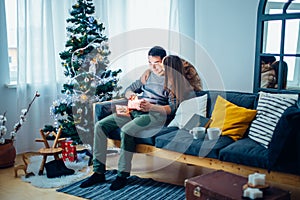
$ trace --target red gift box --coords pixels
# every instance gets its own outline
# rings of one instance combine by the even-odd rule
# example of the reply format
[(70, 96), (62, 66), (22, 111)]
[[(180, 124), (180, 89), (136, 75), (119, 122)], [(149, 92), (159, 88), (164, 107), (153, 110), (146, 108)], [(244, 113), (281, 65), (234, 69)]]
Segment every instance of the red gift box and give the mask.
[(77, 157), (76, 146), (72, 145), (73, 141), (69, 140), (70, 141), (63, 141), (61, 142), (62, 154), (62, 159), (65, 161), (69, 161), (73, 162), (77, 160)]

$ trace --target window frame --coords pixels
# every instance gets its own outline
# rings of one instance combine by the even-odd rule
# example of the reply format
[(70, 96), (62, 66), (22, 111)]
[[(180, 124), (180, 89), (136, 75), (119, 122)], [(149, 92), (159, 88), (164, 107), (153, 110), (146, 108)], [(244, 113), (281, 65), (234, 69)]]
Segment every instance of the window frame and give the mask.
[[(281, 75), (283, 73), (281, 65), (284, 57), (296, 57), (300, 60), (300, 54), (298, 53), (292, 54), (284, 53), (284, 44), (285, 36), (286, 20), (295, 19), (300, 19), (300, 13), (289, 13), (285, 12), (288, 7), (294, 0), (287, 0), (284, 4), (283, 9), (282, 7), (283, 13), (270, 14), (266, 12), (267, 8), (267, 4), (268, 0), (260, 0), (258, 8), (257, 17), (257, 22), (256, 45), (255, 60), (254, 75), (253, 92), (256, 93), (260, 91), (265, 91), (281, 93), (285, 92), (286, 93), (300, 93), (300, 87), (288, 89), (282, 89), (283, 79)], [(279, 67), (278, 82), (278, 88), (261, 88), (261, 64), (260, 57), (263, 56), (274, 56), (279, 57), (279, 61), (280, 63)], [(270, 21), (274, 20), (278, 20), (282, 22), (281, 30), (281, 34), (280, 49), (279, 53), (263, 53), (264, 45), (264, 33), (265, 35), (264, 28), (264, 23)], [(300, 65), (294, 72), (299, 72)]]

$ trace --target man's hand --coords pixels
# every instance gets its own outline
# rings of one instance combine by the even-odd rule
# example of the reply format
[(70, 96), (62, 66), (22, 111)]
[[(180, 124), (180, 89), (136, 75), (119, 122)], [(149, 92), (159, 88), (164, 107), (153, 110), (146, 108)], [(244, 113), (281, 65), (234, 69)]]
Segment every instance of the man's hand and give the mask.
[(138, 95), (137, 94), (130, 90), (127, 90), (125, 93), (125, 98), (128, 99), (132, 99), (133, 95), (134, 97)]
[(153, 105), (154, 104), (152, 104), (144, 99), (142, 99), (140, 103), (140, 110), (144, 112), (149, 112)]

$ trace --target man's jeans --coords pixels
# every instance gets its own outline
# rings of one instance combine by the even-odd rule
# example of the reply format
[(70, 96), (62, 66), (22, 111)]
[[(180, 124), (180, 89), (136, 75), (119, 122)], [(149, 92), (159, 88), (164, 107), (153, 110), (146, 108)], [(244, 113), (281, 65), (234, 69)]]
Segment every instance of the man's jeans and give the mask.
[(120, 156), (118, 164), (118, 176), (124, 177), (128, 177), (130, 175), (131, 165), (132, 158), (136, 148), (136, 144), (134, 139), (137, 134), (145, 129), (149, 129), (155, 127), (162, 127), (165, 123), (166, 117), (162, 114), (157, 112), (153, 112), (145, 113), (138, 111), (131, 111), (131, 117), (120, 116), (114, 113), (106, 117), (99, 121), (95, 125), (94, 135), (93, 164), (93, 172), (104, 173), (106, 169), (106, 162), (107, 140), (107, 135), (109, 134), (118, 128), (121, 128), (120, 134), (121, 140), (121, 149)]

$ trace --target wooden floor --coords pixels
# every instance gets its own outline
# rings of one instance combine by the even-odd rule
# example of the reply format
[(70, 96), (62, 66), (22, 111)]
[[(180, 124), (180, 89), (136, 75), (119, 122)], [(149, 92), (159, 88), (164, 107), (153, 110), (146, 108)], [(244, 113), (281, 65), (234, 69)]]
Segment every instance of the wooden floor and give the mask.
[[(179, 185), (183, 185), (185, 179), (202, 174), (211, 172), (213, 170), (210, 169), (193, 166), (149, 156), (141, 154), (135, 154), (134, 156), (132, 174), (136, 175), (140, 177), (148, 178), (152, 178), (159, 181), (167, 182)], [(41, 199), (45, 200), (60, 199), (83, 199), (77, 197), (58, 192), (57, 193), (55, 188), (51, 189), (43, 189), (35, 187), (28, 183), (23, 182), (19, 177), (25, 174), (19, 170), (19, 175), (16, 179), (14, 176), (14, 171), (13, 167), (0, 170), (0, 200), (12, 200), (10, 199), (26, 200), (31, 199), (29, 200)], [(300, 188), (296, 188), (290, 187), (287, 188), (283, 185), (275, 185), (276, 187), (280, 187), (287, 190), (291, 191), (293, 200), (297, 200), (300, 199)], [(116, 155), (114, 156), (108, 156), (107, 165), (109, 169), (116, 169), (117, 167), (118, 156)], [(22, 163), (21, 156), (17, 155), (16, 164)]]

